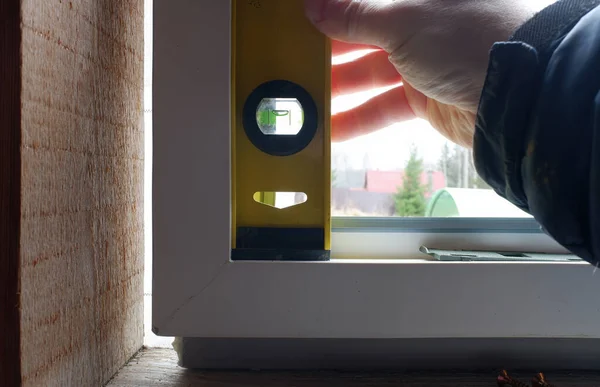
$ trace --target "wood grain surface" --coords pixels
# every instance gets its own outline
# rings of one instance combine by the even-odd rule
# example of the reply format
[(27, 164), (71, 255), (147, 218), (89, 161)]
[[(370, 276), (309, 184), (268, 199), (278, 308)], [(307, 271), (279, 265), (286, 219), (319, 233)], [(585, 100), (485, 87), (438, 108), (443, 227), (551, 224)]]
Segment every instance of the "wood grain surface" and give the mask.
[[(246, 387), (270, 386), (287, 387), (364, 387), (368, 386), (419, 387), (496, 387), (496, 371), (473, 373), (468, 372), (420, 373), (394, 373), (324, 372), (214, 372), (187, 370), (177, 366), (177, 354), (171, 349), (146, 349), (141, 351), (122, 369), (108, 385), (110, 387)], [(547, 377), (558, 387), (600, 387), (600, 373), (575, 373), (563, 372), (559, 373), (547, 372)], [(513, 375), (528, 383), (533, 376), (532, 371)]]
[[(101, 386), (141, 347), (143, 338), (143, 9), (143, 0), (1, 0), (0, 5), (2, 20), (0, 59), (2, 70), (0, 109), (1, 128), (0, 209), (9, 212), (6, 220), (2, 212), (0, 239), (2, 277), (2, 322), (9, 325), (0, 331), (3, 340), (1, 366), (13, 375), (1, 387), (16, 385), (19, 372), (23, 386)], [(20, 327), (17, 332), (14, 310), (18, 293), (20, 309)], [(20, 56), (14, 57), (16, 43), (15, 24), (22, 39), (16, 49)], [(20, 360), (15, 348), (15, 341), (20, 344)], [(15, 100), (14, 93), (20, 82), (20, 94)], [(14, 196), (15, 192), (20, 193), (20, 204)], [(7, 13), (12, 17), (5, 24)], [(6, 78), (3, 71), (12, 72)]]

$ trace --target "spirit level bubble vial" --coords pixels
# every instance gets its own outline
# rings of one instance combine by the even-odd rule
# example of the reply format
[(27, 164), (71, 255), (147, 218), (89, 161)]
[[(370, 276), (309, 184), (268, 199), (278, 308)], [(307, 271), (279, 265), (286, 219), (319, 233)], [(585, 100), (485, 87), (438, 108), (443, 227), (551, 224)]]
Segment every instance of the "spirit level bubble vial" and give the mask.
[(329, 39), (314, 28), (305, 17), (301, 0), (232, 0), (232, 242), (232, 260), (326, 261), (330, 259), (330, 224), (331, 166), (330, 154), (331, 48)]

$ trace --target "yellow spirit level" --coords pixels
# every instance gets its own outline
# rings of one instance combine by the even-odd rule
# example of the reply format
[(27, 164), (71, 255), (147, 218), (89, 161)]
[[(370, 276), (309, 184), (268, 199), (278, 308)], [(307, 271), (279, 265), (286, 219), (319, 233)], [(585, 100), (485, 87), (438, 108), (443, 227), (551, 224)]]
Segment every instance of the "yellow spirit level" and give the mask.
[(232, 260), (328, 260), (330, 256), (330, 104), (331, 48), (329, 39), (314, 28), (304, 16), (302, 0), (232, 0), (232, 251)]

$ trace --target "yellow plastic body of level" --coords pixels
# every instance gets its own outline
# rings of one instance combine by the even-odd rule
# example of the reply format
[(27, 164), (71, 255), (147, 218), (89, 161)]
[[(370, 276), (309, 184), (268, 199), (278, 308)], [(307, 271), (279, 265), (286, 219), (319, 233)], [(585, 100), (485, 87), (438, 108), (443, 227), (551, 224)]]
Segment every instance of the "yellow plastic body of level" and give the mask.
[[(311, 254), (303, 254), (302, 250), (311, 251), (316, 260), (323, 260), (330, 250), (330, 228), (331, 162), (330, 158), (331, 48), (329, 39), (318, 31), (304, 16), (302, 0), (232, 0), (232, 35), (232, 244), (233, 252), (250, 251), (249, 259), (258, 259), (261, 254), (267, 259), (312, 260)], [(303, 193), (305, 202), (285, 208), (276, 208), (278, 193)], [(259, 233), (259, 241), (251, 241)], [(245, 254), (231, 254), (234, 258)], [(319, 256), (318, 249), (326, 253)]]

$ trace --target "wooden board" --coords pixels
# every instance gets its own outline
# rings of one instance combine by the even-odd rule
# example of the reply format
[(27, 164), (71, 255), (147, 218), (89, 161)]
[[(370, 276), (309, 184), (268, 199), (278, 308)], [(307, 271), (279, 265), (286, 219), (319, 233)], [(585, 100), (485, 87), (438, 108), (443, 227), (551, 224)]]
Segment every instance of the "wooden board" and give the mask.
[[(108, 387), (176, 387), (190, 386), (199, 387), (266, 387), (270, 386), (321, 387), (405, 386), (418, 387), (496, 387), (496, 371), (476, 373), (465, 372), (423, 373), (371, 373), (349, 372), (211, 372), (188, 370), (178, 367), (175, 351), (168, 349), (148, 349), (142, 351), (125, 366), (108, 385)], [(600, 386), (600, 373), (570, 373), (566, 372), (556, 373), (550, 372), (546, 375), (559, 387), (585, 387)], [(520, 373), (514, 375), (525, 382), (530, 382), (533, 373)]]
[[(19, 371), (24, 386), (101, 386), (141, 347), (143, 338), (143, 75), (143, 0), (19, 0), (1, 0), (2, 32), (9, 26), (20, 26), (19, 36), (1, 35), (0, 61), (6, 69), (4, 50), (20, 49), (17, 72), (8, 89), (2, 76), (1, 118), (8, 109), (11, 126), (2, 122), (1, 208), (21, 215), (9, 224), (1, 217), (2, 273), (8, 264), (8, 284), (1, 279), (4, 310), (14, 313), (16, 294), (20, 294), (20, 338), (12, 335), (17, 324), (10, 313), (9, 330), (1, 330), (20, 342), (20, 368), (14, 344), (3, 345), (2, 352), (8, 351), (9, 363), (0, 362), (14, 374), (6, 385), (15, 385)], [(6, 102), (6, 95), (18, 83), (22, 85), (15, 105)], [(21, 180), (10, 180), (10, 188), (6, 188), (5, 168)], [(20, 205), (13, 196), (15, 192), (20, 192)], [(10, 18), (5, 26), (5, 14), (9, 10)], [(10, 7), (20, 6), (20, 15)], [(4, 167), (4, 161), (7, 157), (11, 165)], [(11, 200), (8, 206), (3, 205), (7, 197)]]

